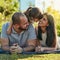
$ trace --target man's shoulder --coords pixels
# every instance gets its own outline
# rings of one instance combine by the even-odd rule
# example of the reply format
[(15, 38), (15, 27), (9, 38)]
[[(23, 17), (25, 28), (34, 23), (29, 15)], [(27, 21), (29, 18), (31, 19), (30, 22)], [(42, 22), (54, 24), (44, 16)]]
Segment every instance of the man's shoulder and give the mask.
[(9, 25), (9, 22), (8, 22), (4, 24), (3, 25), (2, 27), (7, 29)]
[(36, 30), (35, 29), (31, 23), (28, 28), (28, 31), (32, 30)]
[(29, 28), (34, 26), (30, 23), (29, 26)]
[(27, 33), (25, 34), (29, 33), (34, 30), (34, 28), (32, 24), (29, 24), (28, 29), (27, 28), (24, 32), (24, 34)]
[(9, 26), (9, 22), (7, 22), (4, 24), (2, 25), (8, 27)]

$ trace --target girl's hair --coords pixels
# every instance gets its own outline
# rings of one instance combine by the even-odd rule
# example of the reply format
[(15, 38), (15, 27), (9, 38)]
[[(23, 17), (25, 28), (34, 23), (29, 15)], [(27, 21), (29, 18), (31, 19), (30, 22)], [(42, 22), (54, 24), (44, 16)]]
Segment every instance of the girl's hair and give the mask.
[[(47, 39), (46, 39), (46, 43), (48, 47), (52, 47), (53, 44), (54, 43), (54, 47), (56, 45), (56, 31), (55, 31), (55, 24), (54, 24), (54, 19), (53, 16), (50, 15), (46, 13), (44, 13), (43, 15), (46, 15), (47, 16), (48, 23), (49, 25), (46, 27), (46, 31), (47, 31)], [(38, 35), (37, 35), (38, 39), (42, 40), (42, 32), (40, 27), (38, 27)], [(54, 43), (55, 42), (55, 43)]]
[(30, 7), (23, 13), (27, 16), (29, 23), (31, 19), (32, 21), (32, 17), (33, 19), (36, 18), (41, 19), (43, 16), (40, 10), (36, 7), (32, 8), (33, 7)]
[(30, 11), (32, 8), (33, 7), (29, 7), (24, 13), (28, 19), (28, 20), (30, 23), (30, 19), (29, 15)]

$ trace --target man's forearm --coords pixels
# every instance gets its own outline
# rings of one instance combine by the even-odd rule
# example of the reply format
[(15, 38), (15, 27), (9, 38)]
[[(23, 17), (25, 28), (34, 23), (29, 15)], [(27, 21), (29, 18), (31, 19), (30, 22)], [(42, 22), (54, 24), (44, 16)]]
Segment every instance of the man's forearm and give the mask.
[(9, 42), (8, 38), (1, 38), (1, 48), (4, 50), (9, 51)]
[(10, 49), (10, 47), (6, 45), (1, 47), (3, 48), (2, 49), (6, 51), (9, 51)]
[(29, 45), (31, 46), (28, 46), (24, 48), (23, 47), (23, 52), (27, 52), (32, 51), (35, 49), (35, 46)]

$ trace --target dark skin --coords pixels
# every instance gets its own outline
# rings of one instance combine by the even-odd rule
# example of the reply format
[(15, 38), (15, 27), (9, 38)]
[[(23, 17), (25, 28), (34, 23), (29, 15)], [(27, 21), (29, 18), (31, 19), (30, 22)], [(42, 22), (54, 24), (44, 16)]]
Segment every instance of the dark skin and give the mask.
[[(27, 40), (27, 47), (21, 48), (23, 47), (21, 47), (16, 43), (11, 46), (9, 46), (9, 42), (8, 38), (2, 38), (1, 42), (2, 46), (3, 49), (7, 51), (11, 50), (10, 51), (11, 53), (15, 52), (20, 53), (23, 51), (31, 51), (35, 49), (36, 43), (36, 39), (31, 40)], [(27, 18), (22, 16), (21, 18), (20, 16), (20, 24), (16, 24), (12, 26), (17, 33), (21, 33), (23, 31), (27, 29), (29, 24)], [(18, 29), (19, 28), (21, 29)]]

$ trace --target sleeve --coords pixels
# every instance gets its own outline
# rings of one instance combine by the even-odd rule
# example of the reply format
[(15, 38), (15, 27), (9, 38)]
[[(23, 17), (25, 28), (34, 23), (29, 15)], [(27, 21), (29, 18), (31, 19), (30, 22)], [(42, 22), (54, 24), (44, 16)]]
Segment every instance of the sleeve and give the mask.
[(7, 24), (4, 24), (2, 27), (1, 38), (8, 38), (7, 31)]
[(28, 40), (32, 40), (37, 38), (36, 35), (36, 33), (34, 28), (31, 24), (29, 28), (29, 33)]

